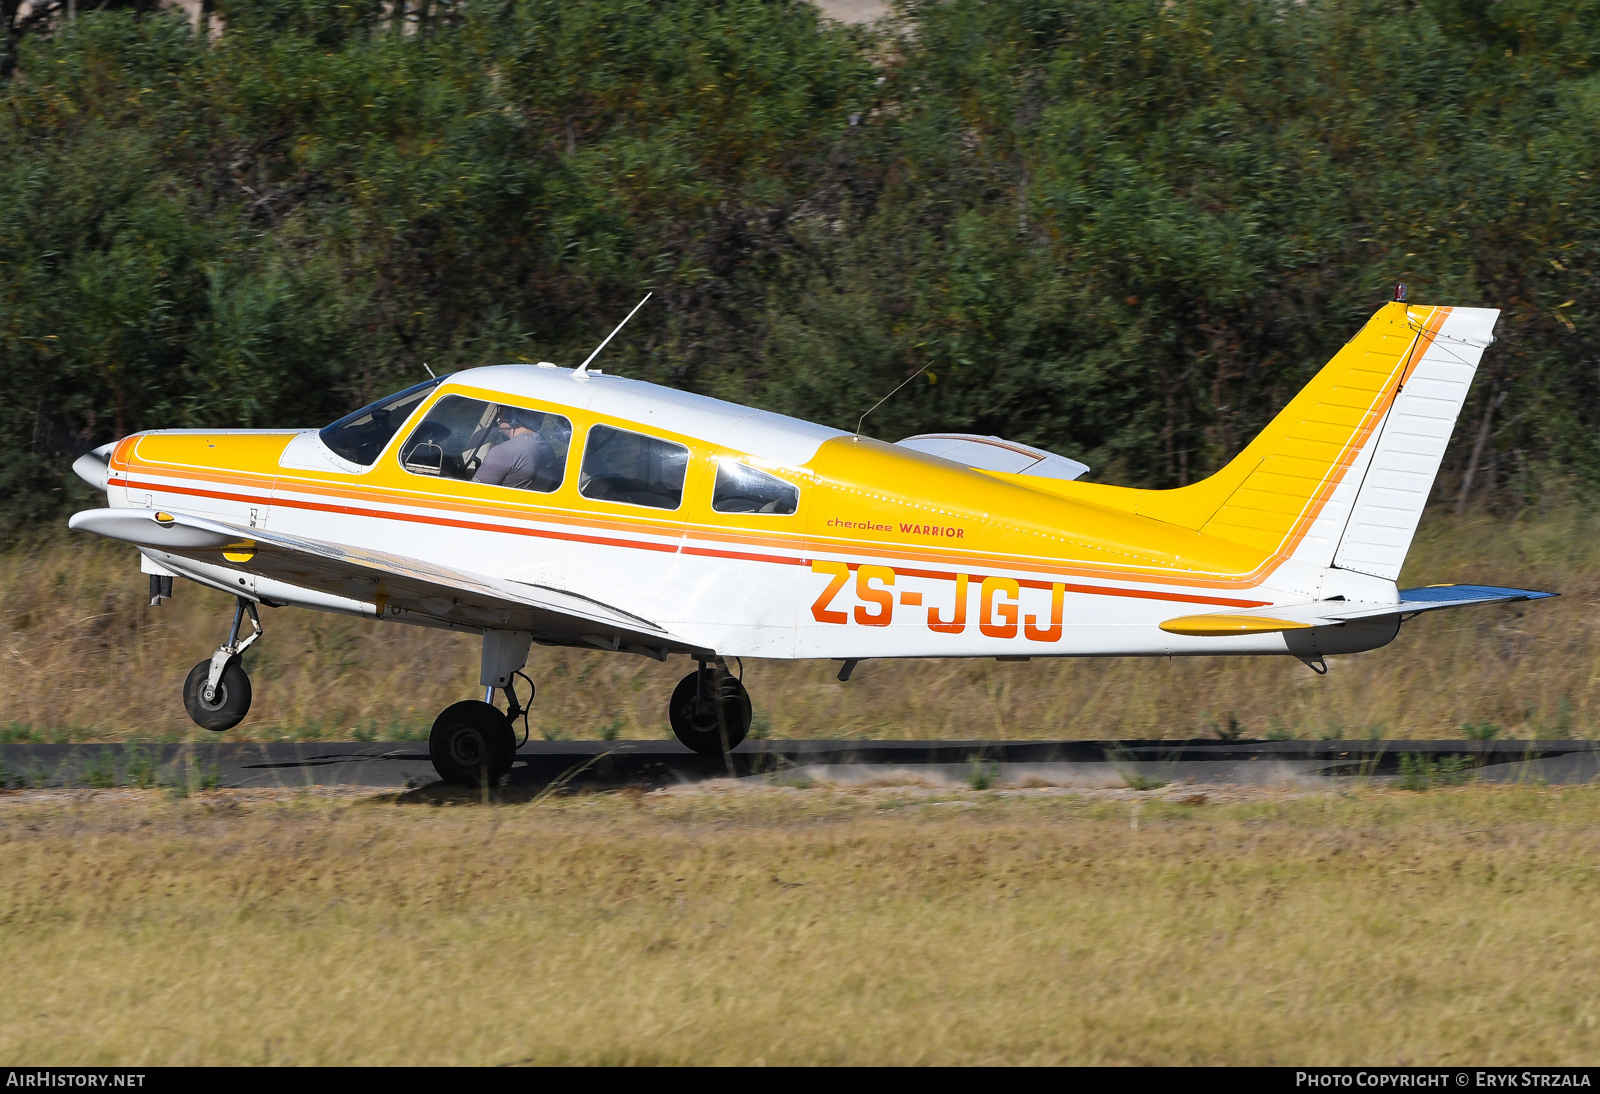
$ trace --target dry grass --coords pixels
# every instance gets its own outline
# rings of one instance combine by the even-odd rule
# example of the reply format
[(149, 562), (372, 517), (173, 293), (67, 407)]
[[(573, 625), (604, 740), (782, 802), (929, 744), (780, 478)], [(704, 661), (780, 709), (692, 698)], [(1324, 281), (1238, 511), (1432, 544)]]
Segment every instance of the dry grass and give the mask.
[[(1429, 516), (1411, 559), (1407, 582), (1480, 581), (1562, 591), (1556, 602), (1441, 613), (1416, 620), (1384, 651), (1335, 660), (1328, 678), (1317, 678), (1292, 659), (1090, 660), (1001, 664), (990, 661), (871, 662), (860, 667), (850, 685), (836, 683), (834, 663), (751, 662), (746, 675), (757, 709), (757, 732), (777, 737), (978, 738), (1184, 737), (1208, 734), (1233, 718), (1249, 736), (1436, 738), (1459, 736), (1461, 723), (1493, 722), (1509, 737), (1595, 736), (1600, 713), (1592, 686), (1600, 675), (1600, 622), (1592, 608), (1600, 594), (1600, 521), (1570, 512), (1510, 521)], [(176, 739), (195, 734), (177, 699), (184, 674), (220, 642), (230, 608), (224, 597), (188, 584), (162, 609), (148, 609), (131, 550), (72, 536), (0, 556), (0, 728), (45, 739)], [(250, 654), (256, 708), (233, 739), (405, 737), (422, 735), (439, 708), (476, 692), (476, 639), (302, 612), (268, 611), (268, 635)], [(666, 737), (665, 698), (690, 665), (681, 658), (662, 665), (632, 656), (537, 650), (529, 671), (540, 684), (536, 731), (552, 737)]]
[(1108, 801), (1078, 795), (760, 790), (608, 795), (519, 805), (397, 805), (310, 796), (278, 802), (225, 794), (178, 802), (141, 792), (0, 796), (1, 924), (0, 1057), (19, 1065), (211, 1063), (901, 1063), (1582, 1064), (1600, 1054), (1600, 872), (1600, 790), (1472, 789), (1263, 797), (1238, 804)]

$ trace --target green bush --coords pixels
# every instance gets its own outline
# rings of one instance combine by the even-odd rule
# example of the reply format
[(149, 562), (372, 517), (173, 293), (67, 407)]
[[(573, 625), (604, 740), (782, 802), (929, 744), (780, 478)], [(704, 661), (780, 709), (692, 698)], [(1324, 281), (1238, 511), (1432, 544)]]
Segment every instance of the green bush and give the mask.
[[(1418, 299), (1506, 308), (1462, 428), (1492, 427), (1475, 482), (1513, 500), (1558, 475), (1580, 485), (1600, 478), (1600, 397), (1592, 275), (1600, 234), (1600, 130), (1593, 125), (1600, 32), (1594, 0), (1490, 4), (1332, 0), (1308, 4), (905, 0), (905, 33), (824, 22), (810, 5), (743, 0), (472, 0), (398, 4), (409, 31), (397, 31), (391, 0), (219, 2), (220, 35), (199, 36), (178, 13), (116, 3), (23, 39), (0, 67), (0, 361), (0, 537), (94, 498), (66, 469), (85, 448), (148, 426), (306, 426), (436, 370), (507, 360), (574, 362), (649, 288), (659, 297), (607, 353), (606, 368), (846, 426), (916, 368), (927, 372), (868, 419), (867, 431), (892, 438), (933, 427), (1000, 434), (1086, 458), (1105, 480), (1162, 486), (1198, 479), (1231, 457), (1402, 279)], [(1473, 446), (1453, 445), (1446, 483)]]

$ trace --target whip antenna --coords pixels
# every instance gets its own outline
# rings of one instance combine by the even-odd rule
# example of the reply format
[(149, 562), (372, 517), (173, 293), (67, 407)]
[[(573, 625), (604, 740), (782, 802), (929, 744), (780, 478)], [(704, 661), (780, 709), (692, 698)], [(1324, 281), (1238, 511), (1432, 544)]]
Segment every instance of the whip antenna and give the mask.
[(573, 376), (578, 377), (586, 376), (589, 365), (624, 326), (651, 297), (654, 293), (648, 293), (620, 324), (603, 340), (583, 363), (574, 370)]
[(918, 376), (922, 374), (932, 364), (931, 360), (903, 381), (865, 412), (858, 421), (858, 425), (855, 437), (860, 438), (862, 425), (865, 418)]

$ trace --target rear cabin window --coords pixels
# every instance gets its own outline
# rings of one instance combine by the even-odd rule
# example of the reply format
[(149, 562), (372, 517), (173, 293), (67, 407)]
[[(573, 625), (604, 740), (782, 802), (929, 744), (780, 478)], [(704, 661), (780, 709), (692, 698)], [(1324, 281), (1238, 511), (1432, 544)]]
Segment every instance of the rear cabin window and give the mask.
[(784, 515), (794, 514), (797, 509), (799, 492), (797, 487), (781, 479), (738, 462), (725, 460), (719, 463), (714, 487), (712, 507), (715, 512)]
[(357, 410), (322, 429), (319, 435), (324, 444), (338, 455), (361, 466), (371, 466), (410, 415), (436, 385), (441, 382), (443, 378), (426, 381)]
[(549, 493), (559, 488), (564, 479), (572, 431), (570, 420), (561, 415), (448, 394), (436, 403), (400, 447), (401, 466), (415, 474), (475, 482)]
[(596, 425), (590, 429), (579, 476), (579, 492), (584, 498), (665, 509), (676, 509), (680, 506), (690, 451), (685, 446), (642, 434)]

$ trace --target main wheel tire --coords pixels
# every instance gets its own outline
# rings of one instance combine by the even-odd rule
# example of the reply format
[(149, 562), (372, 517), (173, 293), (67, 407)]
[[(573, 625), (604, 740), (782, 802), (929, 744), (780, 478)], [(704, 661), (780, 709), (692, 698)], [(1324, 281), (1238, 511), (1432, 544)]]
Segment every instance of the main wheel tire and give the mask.
[(490, 704), (475, 700), (466, 700), (453, 704), (440, 714), (433, 725), (429, 740), (430, 757), (439, 776), (447, 782), (469, 786), (495, 784), (511, 770), (516, 750), (516, 734), (507, 716)]
[(194, 722), (204, 729), (219, 732), (233, 728), (247, 715), (252, 699), (252, 689), (247, 675), (236, 657), (229, 660), (221, 675), (212, 701), (206, 702), (204, 692), (209, 676), (211, 662), (209, 658), (195, 665), (186, 679), (183, 689), (183, 699), (186, 710)]
[(718, 723), (715, 695), (718, 673), (707, 668), (703, 688), (696, 679), (702, 674), (697, 671), (686, 676), (674, 690), (669, 705), (669, 720), (675, 736), (690, 749), (700, 754), (722, 754), (726, 732), (726, 748), (730, 751), (745, 740), (752, 722), (753, 708), (747, 691), (738, 680), (730, 676), (723, 675), (722, 727)]

